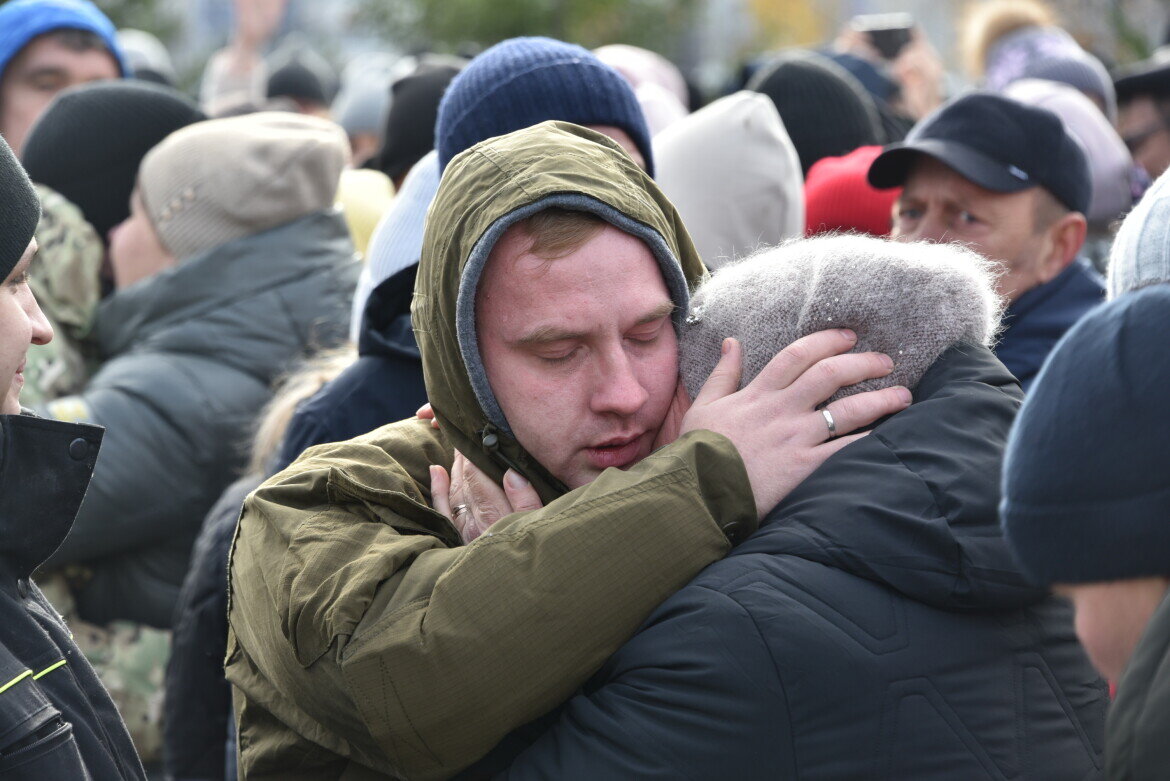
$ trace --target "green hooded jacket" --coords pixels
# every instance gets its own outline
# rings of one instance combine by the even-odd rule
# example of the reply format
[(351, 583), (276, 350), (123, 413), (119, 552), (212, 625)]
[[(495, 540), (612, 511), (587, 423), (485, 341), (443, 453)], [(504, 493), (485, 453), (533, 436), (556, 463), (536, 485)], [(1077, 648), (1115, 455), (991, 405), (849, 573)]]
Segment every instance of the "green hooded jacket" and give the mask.
[[(228, 677), (234, 688), (241, 771), (247, 779), (445, 778), (474, 762), (512, 730), (562, 703), (632, 634), (652, 609), (757, 527), (754, 501), (742, 460), (728, 439), (708, 431), (691, 432), (626, 471), (608, 469), (590, 484), (569, 492), (512, 438), (489, 386), (474, 342), (474, 289), (495, 240), (516, 220), (553, 205), (590, 211), (647, 242), (682, 316), (688, 292), (705, 271), (674, 208), (646, 174), (610, 139), (572, 124), (550, 122), (476, 145), (451, 162), (429, 213), (412, 313), (428, 391), (442, 430), (418, 420), (400, 421), (348, 442), (317, 446), (261, 487), (246, 502), (230, 558)], [(456, 448), (497, 481), (510, 464), (532, 482), (546, 506), (506, 517), (468, 546), (430, 503), (428, 465), (450, 466)]]

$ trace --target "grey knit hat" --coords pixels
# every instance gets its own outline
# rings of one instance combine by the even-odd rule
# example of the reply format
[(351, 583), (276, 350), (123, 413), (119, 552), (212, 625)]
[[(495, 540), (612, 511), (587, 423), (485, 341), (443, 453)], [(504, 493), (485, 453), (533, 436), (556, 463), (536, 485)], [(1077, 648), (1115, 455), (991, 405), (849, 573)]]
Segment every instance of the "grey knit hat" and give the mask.
[(1108, 268), (1108, 298), (1113, 299), (1127, 292), (1154, 284), (1170, 282), (1170, 170), (1158, 178), (1124, 220), (1114, 240), (1110, 253)]
[(145, 156), (139, 171), (137, 187), (149, 216), (163, 244), (179, 261), (230, 241), (270, 229), (333, 205), (342, 169), (350, 153), (345, 133), (337, 124), (315, 117), (283, 112), (265, 112), (197, 123), (171, 134)]
[(781, 349), (807, 334), (830, 328), (852, 328), (858, 336), (856, 352), (877, 351), (889, 355), (896, 362), (892, 374), (842, 389), (832, 399), (895, 385), (912, 388), (948, 347), (962, 341), (989, 346), (999, 323), (1002, 303), (994, 292), (993, 264), (975, 253), (956, 244), (896, 243), (861, 235), (839, 234), (794, 241), (766, 250), (718, 270), (701, 285), (692, 297), (689, 315), (680, 334), (680, 373), (693, 399), (719, 360), (723, 338), (734, 337), (743, 345), (742, 386), (750, 382)]

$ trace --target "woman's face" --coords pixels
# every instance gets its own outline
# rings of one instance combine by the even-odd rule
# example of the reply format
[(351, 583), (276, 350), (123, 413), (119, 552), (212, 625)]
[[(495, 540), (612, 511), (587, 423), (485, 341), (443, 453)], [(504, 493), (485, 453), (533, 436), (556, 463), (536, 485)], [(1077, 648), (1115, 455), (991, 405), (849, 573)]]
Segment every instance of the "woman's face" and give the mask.
[(20, 414), (19, 395), (24, 383), (23, 371), (28, 349), (33, 344), (40, 345), (48, 343), (52, 339), (53, 333), (50, 324), (34, 298), (28, 282), (28, 270), (37, 248), (33, 239), (17, 264), (0, 285), (0, 414)]

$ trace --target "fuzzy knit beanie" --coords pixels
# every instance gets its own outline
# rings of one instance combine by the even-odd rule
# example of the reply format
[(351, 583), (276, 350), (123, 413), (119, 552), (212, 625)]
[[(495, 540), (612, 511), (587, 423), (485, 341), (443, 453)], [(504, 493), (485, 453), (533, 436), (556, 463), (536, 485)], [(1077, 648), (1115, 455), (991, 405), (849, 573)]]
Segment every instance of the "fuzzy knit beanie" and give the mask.
[(1007, 541), (1023, 571), (1039, 584), (1073, 584), (1170, 575), (1170, 470), (1166, 469), (1165, 452), (1170, 436), (1170, 417), (1165, 414), (1165, 390), (1170, 381), (1170, 352), (1165, 348), (1164, 334), (1170, 333), (1170, 285), (1157, 285), (1108, 302), (1083, 317), (1058, 343), (1029, 391), (1009, 437), (1004, 463), (1001, 520)]
[(60, 29), (75, 29), (93, 33), (99, 37), (114, 57), (123, 76), (129, 76), (131, 71), (116, 38), (116, 31), (112, 22), (90, 0), (11, 0), (0, 5), (0, 77), (13, 58), (35, 37)]
[(342, 169), (349, 155), (348, 140), (339, 125), (314, 117), (284, 112), (263, 112), (197, 123), (173, 133), (146, 155), (139, 170), (138, 189), (149, 217), (164, 245), (179, 261), (241, 237), (258, 233), (333, 206)]
[(33, 181), (49, 186), (79, 207), (87, 220), (103, 239), (111, 229), (129, 216), (129, 201), (140, 163), (147, 152), (174, 131), (207, 118), (188, 97), (171, 88), (133, 80), (121, 80), (80, 85), (60, 93), (36, 122), (26, 138), (22, 159)]
[(962, 341), (989, 346), (995, 334), (1003, 304), (994, 292), (992, 264), (972, 251), (955, 244), (896, 243), (861, 235), (839, 234), (789, 242), (719, 269), (692, 296), (689, 314), (680, 333), (680, 372), (690, 396), (694, 398), (719, 360), (723, 339), (734, 336), (744, 347), (741, 387), (747, 385), (781, 349), (807, 334), (831, 328), (851, 328), (858, 336), (855, 352), (877, 351), (890, 355), (896, 366), (890, 375), (840, 389), (833, 400), (861, 392), (899, 385), (913, 389), (927, 370), (947, 348)]
[(459, 153), (481, 141), (551, 120), (564, 121), (582, 125), (608, 125), (624, 129), (642, 154), (652, 177), (654, 172), (650, 135), (642, 110), (630, 85), (614, 70), (584, 48), (546, 37), (513, 38), (491, 47), (478, 56), (452, 81), (441, 102), (436, 128), (436, 143), (441, 171)]
[(748, 83), (747, 88), (767, 95), (773, 100), (797, 151), (805, 176), (814, 163), (825, 157), (843, 155), (861, 146), (884, 144), (886, 140), (878, 110), (872, 97), (852, 75), (826, 57), (808, 51), (793, 51), (783, 55), (758, 71)]
[(1128, 292), (1156, 284), (1170, 284), (1170, 171), (1159, 177), (1125, 218), (1114, 239), (1110, 253), (1108, 268), (1107, 294), (1111, 300)]
[(33, 237), (40, 218), (40, 202), (25, 171), (4, 139), (0, 136), (0, 281), (8, 277), (23, 255)]

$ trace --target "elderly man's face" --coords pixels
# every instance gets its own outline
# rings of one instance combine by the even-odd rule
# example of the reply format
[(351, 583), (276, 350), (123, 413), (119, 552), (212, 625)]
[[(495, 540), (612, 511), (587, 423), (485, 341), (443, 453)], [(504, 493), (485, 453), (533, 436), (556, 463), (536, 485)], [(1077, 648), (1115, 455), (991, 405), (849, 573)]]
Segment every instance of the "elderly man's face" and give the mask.
[(73, 50), (48, 34), (33, 39), (9, 63), (0, 79), (0, 133), (19, 157), (29, 130), (57, 93), (68, 87), (93, 81), (116, 78), (120, 75), (117, 63), (111, 53), (103, 49)]
[(1005, 273), (997, 279), (997, 292), (1011, 301), (1027, 290), (1049, 280), (1041, 259), (1046, 248), (1044, 231), (1036, 231), (1037, 187), (1015, 193), (997, 193), (978, 186), (947, 166), (930, 157), (922, 156), (915, 164), (895, 205), (892, 238), (899, 241), (961, 242), (986, 257), (1004, 264)]
[(670, 405), (678, 380), (677, 342), (670, 315), (674, 307), (653, 255), (642, 241), (607, 225), (571, 254), (550, 261), (527, 252), (532, 240), (516, 225), (494, 247), (477, 296), (477, 334), (490, 385), (518, 441), (541, 464), (570, 488), (586, 485), (608, 467), (627, 468), (648, 455)]
[(53, 335), (52, 329), (32, 294), (28, 281), (28, 269), (36, 250), (36, 244), (34, 240), (12, 271), (0, 285), (0, 414), (19, 414), (21, 410), (19, 396), (24, 383), (23, 371), (29, 346), (49, 343)]
[(1142, 166), (1154, 179), (1170, 167), (1170, 125), (1167, 117), (1153, 97), (1139, 96), (1128, 101), (1119, 108), (1118, 119), (1118, 131), (1129, 149), (1136, 163)]

